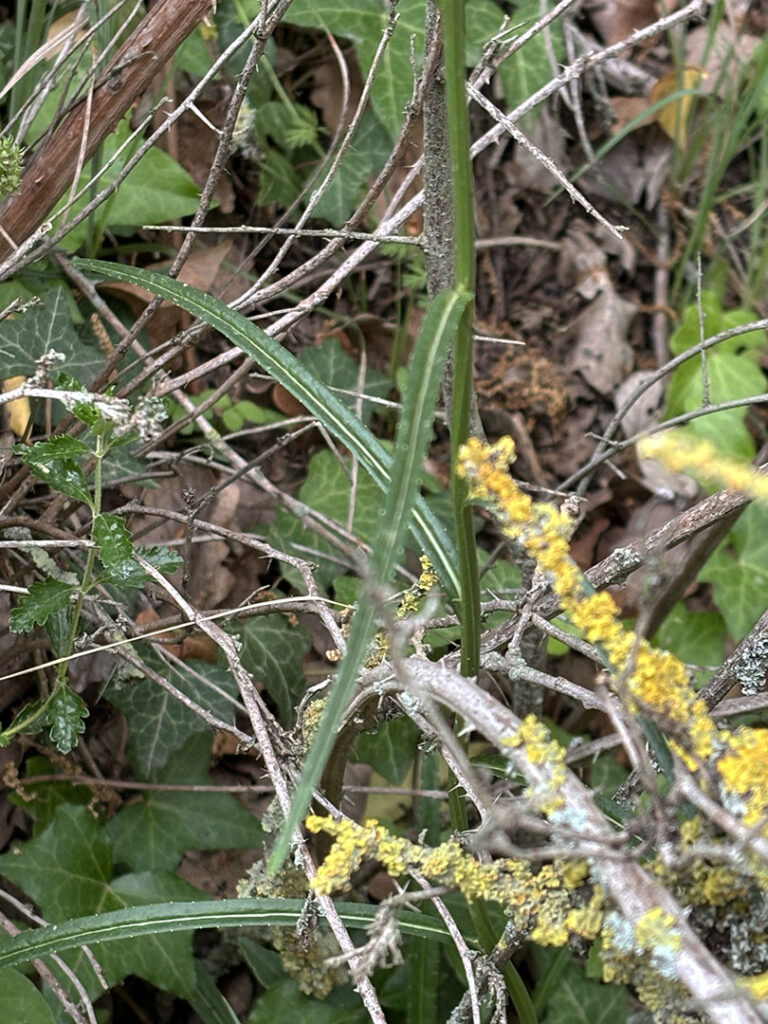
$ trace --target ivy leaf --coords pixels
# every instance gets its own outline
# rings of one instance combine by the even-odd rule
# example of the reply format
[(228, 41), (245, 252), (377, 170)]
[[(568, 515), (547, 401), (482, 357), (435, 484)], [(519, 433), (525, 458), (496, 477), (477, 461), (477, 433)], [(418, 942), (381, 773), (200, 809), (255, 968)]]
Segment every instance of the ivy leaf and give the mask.
[[(150, 679), (136, 683), (111, 683), (107, 691), (108, 700), (126, 715), (129, 727), (128, 750), (135, 776), (141, 779), (152, 779), (193, 734), (209, 731), (210, 727), (191, 710)], [(152, 648), (143, 643), (139, 649), (144, 663), (169, 680), (180, 691), (228, 723), (235, 722), (233, 699), (237, 697), (237, 688), (229, 672), (223, 668), (192, 660), (179, 666), (167, 664)]]
[[(589, 962), (584, 966), (569, 959), (557, 969), (557, 983), (550, 988), (547, 984), (547, 974), (556, 964), (561, 954), (560, 950), (532, 944), (530, 950), (537, 973), (548, 992), (539, 1018), (543, 1024), (625, 1024), (628, 1018), (628, 990), (622, 985), (603, 984), (598, 980), (602, 975), (602, 963), (592, 955), (599, 944), (594, 943), (590, 952)], [(537, 991), (534, 995), (534, 1005), (540, 1001), (543, 994)]]
[[(330, 451), (324, 449), (310, 458), (307, 478), (299, 491), (299, 499), (315, 512), (338, 523), (345, 530), (352, 506), (352, 488), (348, 463), (340, 463)], [(270, 543), (279, 549), (305, 559), (317, 565), (317, 580), (321, 586), (327, 588), (339, 574), (339, 553), (330, 541), (318, 534), (291, 512), (279, 508), (269, 534)], [(352, 532), (364, 542), (372, 542), (380, 520), (381, 491), (368, 474), (360, 469), (354, 496)], [(303, 589), (303, 581), (297, 571), (283, 565), (284, 575), (298, 588)]]
[(35, 625), (44, 625), (52, 615), (69, 607), (71, 595), (75, 592), (75, 587), (59, 580), (49, 579), (32, 583), (27, 594), (20, 597), (15, 608), (10, 613), (9, 625), (12, 632), (23, 633), (31, 631)]
[(57, 766), (50, 760), (40, 756), (31, 756), (25, 759), (23, 798), (17, 793), (12, 792), (8, 794), (9, 800), (16, 806), (21, 807), (34, 821), (33, 835), (38, 835), (52, 823), (58, 807), (64, 804), (76, 804), (86, 806), (91, 803), (93, 792), (88, 786), (71, 784), (60, 768), (59, 781), (46, 781), (38, 783), (30, 783), (25, 780), (41, 775), (57, 775)]
[[(726, 627), (722, 615), (711, 612), (689, 611), (683, 603), (678, 603), (672, 609), (653, 640), (654, 644), (670, 651), (685, 663), (704, 666), (721, 665), (725, 657)], [(704, 683), (709, 674), (707, 670), (695, 672), (695, 677), (700, 684)]]
[[(564, 42), (561, 22), (557, 21), (551, 25), (548, 34), (541, 33), (528, 41), (510, 60), (506, 61), (498, 71), (508, 109), (513, 109), (530, 97), (551, 80), (552, 54), (557, 62), (564, 56)], [(498, 24), (494, 27), (488, 13), (481, 20), (474, 10), (475, 4), (469, 3), (466, 10), (468, 46), (469, 51), (472, 42), (485, 44), (499, 28)], [(515, 27), (525, 30), (542, 15), (539, 0), (523, 0), (515, 5), (512, 19)], [(480, 58), (479, 49), (475, 51), (474, 61)]]
[[(746, 306), (724, 311), (718, 294), (710, 290), (703, 290), (701, 294), (701, 304), (705, 327), (705, 337), (711, 337), (733, 328), (750, 324), (759, 319), (758, 314)], [(686, 307), (681, 324), (671, 336), (669, 343), (672, 354), (677, 355), (698, 344), (701, 340), (698, 305), (693, 304)], [(765, 332), (758, 330), (739, 335), (720, 342), (712, 352), (737, 354), (743, 352), (751, 352), (756, 355), (765, 348)]]
[(90, 454), (90, 449), (82, 442), (77, 439), (61, 435), (44, 442), (39, 442), (30, 447), (19, 445), (16, 450), (34, 475), (65, 495), (80, 501), (92, 508), (92, 499), (84, 473), (73, 459)]
[(279, 614), (253, 617), (234, 629), (242, 642), (241, 660), (244, 666), (264, 687), (276, 705), (281, 721), (288, 725), (293, 718), (294, 708), (304, 688), (303, 656), (312, 643), (308, 633), (302, 626), (292, 626), (285, 617)]
[[(398, 7), (398, 22), (390, 42), (380, 59), (379, 72), (373, 82), (371, 96), (373, 109), (393, 139), (397, 136), (403, 121), (403, 112), (411, 99), (413, 80), (411, 61), (411, 45), (419, 55), (424, 47), (424, 0), (400, 0)], [(349, 5), (335, 0), (295, 0), (286, 16), (286, 21), (303, 26), (326, 29), (334, 35), (349, 38), (356, 44), (356, 51), (364, 76), (370, 70), (387, 20), (387, 9), (377, 0), (357, 0)], [(531, 40), (500, 69), (500, 76), (508, 106), (514, 107), (548, 82), (551, 76), (551, 60), (545, 40), (540, 36)], [(498, 5), (490, 0), (473, 0), (466, 7), (467, 64), (472, 66), (479, 60), (483, 48), (501, 27), (504, 14)], [(515, 9), (514, 24), (526, 26), (540, 16), (539, 0), (524, 0)], [(556, 23), (550, 26), (550, 38), (556, 60), (563, 52), (562, 28)]]
[[(361, 120), (359, 128), (352, 145), (343, 158), (327, 188), (313, 210), (313, 216), (323, 219), (335, 227), (342, 228), (354, 210), (361, 196), (361, 192), (377, 169), (383, 166), (391, 150), (391, 144), (387, 132), (377, 117), (371, 112), (367, 111)], [(302, 354), (317, 351), (309, 348), (303, 350)], [(365, 412), (361, 418), (367, 423)], [(366, 384), (366, 393), (372, 393)], [(371, 408), (368, 403), (368, 417)], [(338, 343), (338, 339), (328, 339)]]
[(279, 206), (288, 205), (293, 201), (301, 189), (301, 180), (293, 163), (275, 147), (271, 146), (266, 151), (264, 158), (259, 161), (259, 183), (258, 204), (264, 206), (275, 204)]
[[(145, 872), (113, 878), (114, 856), (106, 832), (88, 808), (62, 805), (57, 810), (53, 823), (37, 837), (13, 848), (10, 852), (0, 856), (0, 873), (17, 885), (39, 905), (44, 915), (55, 923), (90, 914), (161, 901), (201, 899), (202, 894), (180, 878), (160, 872)], [(140, 938), (92, 946), (110, 987), (120, 983), (128, 974), (134, 974), (182, 998), (196, 991), (197, 983), (192, 952), (192, 934), (147, 935)], [(68, 957), (91, 995), (103, 991), (88, 962), (80, 951)]]
[(755, 503), (746, 508), (726, 540), (717, 549), (699, 573), (699, 579), (713, 584), (713, 598), (724, 619), (733, 640), (739, 642), (754, 625), (768, 601), (768, 509)]
[(84, 719), (90, 714), (84, 701), (65, 684), (58, 684), (47, 705), (46, 721), (49, 731), (50, 738), (60, 752), (65, 754), (77, 746), (77, 736), (85, 731)]
[[(729, 352), (707, 352), (707, 365), (710, 403), (716, 404), (763, 393), (766, 389), (766, 378), (762, 370), (747, 357)], [(722, 454), (752, 459), (755, 452), (754, 442), (744, 422), (749, 408), (745, 406), (699, 417), (689, 423), (685, 429), (698, 437), (711, 440)], [(701, 361), (695, 357), (678, 367), (671, 378), (668, 393), (667, 416), (672, 417), (701, 408), (703, 388)]]
[(403, 717), (382, 722), (374, 733), (365, 733), (359, 736), (356, 743), (357, 758), (361, 762), (369, 765), (393, 785), (400, 785), (413, 761), (415, 751), (419, 736), (419, 729), (409, 718)]
[(10, 969), (0, 972), (0, 1019), (12, 1021), (16, 1024), (55, 1024), (55, 1018), (44, 998), (32, 981), (16, 970)]
[(275, 950), (269, 949), (246, 935), (239, 938), (239, 947), (251, 972), (263, 989), (269, 989), (287, 978), (281, 957)]
[[(217, 850), (249, 848), (260, 844), (263, 834), (257, 818), (228, 793), (191, 793), (159, 790), (147, 793), (142, 801), (121, 809), (106, 827), (120, 861), (135, 870), (174, 870), (187, 850)], [(193, 735), (156, 776), (158, 783), (212, 785), (208, 769), (213, 739), (209, 733)]]
[(627, 1021), (628, 1008), (627, 991), (625, 987), (617, 985), (608, 985), (588, 979), (582, 970), (572, 963), (566, 965), (557, 987), (550, 997), (542, 1024), (623, 1024)]
[(47, 918), (56, 922), (104, 909), (101, 900), (112, 873), (112, 853), (106, 834), (88, 809), (65, 804), (58, 808), (53, 823), (36, 838), (15, 846), (7, 853), (0, 855), (0, 873), (19, 886), (38, 904)]
[(118, 580), (125, 574), (129, 574), (135, 570), (136, 564), (133, 560), (134, 549), (132, 538), (121, 516), (110, 514), (99, 514), (94, 518), (92, 534), (94, 541), (99, 548), (99, 556), (103, 565), (109, 570), (112, 578)]
[(0, 378), (22, 375), (28, 377), (35, 373), (38, 359), (52, 350), (65, 355), (68, 372), (87, 384), (92, 381), (103, 364), (104, 358), (97, 346), (86, 344), (78, 335), (73, 325), (73, 317), (77, 315), (75, 306), (68, 289), (62, 286), (47, 292), (40, 303), (31, 306), (22, 317), (4, 320), (0, 343)]
[[(360, 368), (357, 361), (343, 348), (338, 338), (326, 338), (319, 348), (305, 347), (299, 355), (299, 361), (318, 379), (323, 381), (328, 387), (336, 390), (341, 401), (352, 409), (356, 409), (358, 402), (357, 394), (360, 387)], [(375, 398), (384, 398), (390, 393), (392, 386), (389, 377), (382, 372), (368, 367), (364, 379), (362, 392)], [(375, 409), (374, 403), (362, 402), (361, 417), (363, 422), (368, 423)], [(316, 210), (316, 216), (324, 216)]]
[(321, 1001), (303, 994), (293, 979), (286, 978), (260, 996), (248, 1019), (249, 1024), (295, 1024), (296, 1020), (307, 1024), (363, 1024), (369, 1018), (358, 997), (348, 988), (334, 990)]

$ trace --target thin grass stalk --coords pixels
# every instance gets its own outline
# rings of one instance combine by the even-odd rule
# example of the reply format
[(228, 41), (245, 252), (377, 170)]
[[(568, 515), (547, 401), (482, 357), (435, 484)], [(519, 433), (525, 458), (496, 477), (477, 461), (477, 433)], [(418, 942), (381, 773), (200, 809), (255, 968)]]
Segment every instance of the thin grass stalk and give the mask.
[(476, 676), (479, 666), (480, 602), (478, 566), (471, 507), (468, 502), (467, 484), (456, 475), (456, 453), (468, 437), (473, 377), (473, 337), (475, 278), (476, 263), (472, 166), (471, 162), (469, 121), (465, 88), (465, 0), (441, 0), (444, 40), (447, 114), (455, 225), (455, 290), (473, 295), (461, 317), (454, 342), (451, 423), (451, 466), (455, 529), (459, 557), (461, 642), (461, 670), (464, 675)]
[[(442, 0), (440, 4), (443, 27), (446, 106), (454, 212), (455, 289), (472, 296), (459, 321), (453, 349), (451, 392), (451, 475), (456, 539), (459, 557), (461, 644), (461, 671), (464, 676), (475, 677), (479, 669), (480, 608), (479, 572), (472, 515), (466, 483), (456, 473), (458, 448), (468, 439), (474, 370), (473, 334), (476, 268), (473, 177), (470, 151), (471, 143), (465, 81), (465, 0)], [(525, 1024), (536, 1024), (537, 1018), (525, 986), (512, 963), (504, 967), (505, 983), (520, 1020)], [(481, 946), (487, 950), (493, 948), (495, 937), (484, 907), (475, 905), (470, 908)], [(467, 821), (463, 793), (454, 787), (449, 802), (453, 827), (467, 828)]]

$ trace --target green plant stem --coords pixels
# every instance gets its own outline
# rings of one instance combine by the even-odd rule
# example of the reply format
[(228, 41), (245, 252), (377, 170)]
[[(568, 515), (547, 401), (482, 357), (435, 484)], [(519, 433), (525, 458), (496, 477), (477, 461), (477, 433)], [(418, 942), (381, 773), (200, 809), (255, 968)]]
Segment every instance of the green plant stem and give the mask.
[[(469, 121), (465, 89), (465, 0), (441, 0), (445, 60), (446, 100), (455, 226), (455, 288), (473, 296), (460, 319), (455, 339), (452, 364), (451, 449), (451, 475), (456, 538), (459, 558), (461, 642), (461, 672), (466, 676), (476, 676), (479, 669), (480, 608), (479, 572), (472, 514), (466, 482), (457, 475), (457, 451), (468, 438), (473, 384), (474, 355), (473, 348), (474, 301), (476, 268), (473, 190)], [(507, 964), (503, 971), (507, 989), (521, 1024), (537, 1024), (537, 1016), (525, 985), (512, 964)], [(481, 947), (489, 953), (495, 942), (495, 936), (483, 903), (471, 903), (469, 907)], [(452, 827), (463, 832), (468, 824), (463, 792), (452, 786), (449, 801)]]
[[(461, 317), (455, 338), (452, 368), (451, 451), (452, 486), (460, 581), (461, 669), (465, 676), (475, 676), (479, 668), (480, 605), (478, 567), (473, 524), (466, 483), (457, 476), (457, 452), (468, 436), (472, 390), (474, 297)], [(455, 288), (475, 296), (475, 239), (472, 168), (471, 164), (469, 122), (465, 89), (465, 0), (441, 0), (445, 58), (446, 102), (455, 224)]]
[[(96, 546), (91, 545), (87, 552), (85, 565), (77, 599), (72, 610), (72, 614), (67, 642), (65, 648), (65, 656), (56, 668), (59, 684), (64, 684), (68, 667), (68, 659), (74, 648), (75, 640), (78, 634), (79, 623), (85, 596), (91, 584), (96, 556)], [(96, 444), (94, 474), (94, 488), (93, 501), (91, 510), (94, 524), (101, 511), (102, 484), (103, 480), (102, 467), (103, 459), (108, 449), (104, 436), (100, 433), (96, 439)]]

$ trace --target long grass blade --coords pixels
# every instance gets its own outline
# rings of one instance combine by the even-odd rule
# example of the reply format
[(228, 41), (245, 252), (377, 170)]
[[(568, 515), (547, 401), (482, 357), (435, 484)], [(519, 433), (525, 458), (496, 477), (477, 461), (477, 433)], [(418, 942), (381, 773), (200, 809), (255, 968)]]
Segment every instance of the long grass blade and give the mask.
[[(191, 286), (154, 272), (101, 261), (80, 259), (73, 262), (83, 271), (104, 279), (120, 280), (138, 285), (171, 302), (207, 323), (259, 364), (291, 393), (310, 413), (318, 418), (330, 433), (347, 447), (386, 494), (391, 490), (392, 459), (378, 440), (328, 388), (277, 342), (254, 324), (219, 300)], [(459, 591), (456, 550), (451, 539), (420, 495), (416, 499), (413, 515), (413, 529), (417, 545), (428, 555), (439, 575), (449, 599), (454, 601)]]
[[(295, 927), (306, 907), (305, 901), (298, 899), (235, 899), (218, 901), (213, 900), (143, 905), (85, 917), (22, 932), (10, 939), (4, 938), (0, 950), (0, 971), (27, 962), (36, 958), (87, 945), (180, 931), (189, 931), (204, 928), (257, 927)], [(450, 937), (440, 921), (427, 915), (404, 911), (398, 913), (398, 924), (403, 933), (441, 942), (450, 942)], [(337, 908), (347, 929), (367, 929), (379, 908), (368, 905), (338, 903)]]
[[(382, 522), (374, 548), (371, 567), (374, 584), (388, 584), (404, 548), (412, 512), (418, 493), (424, 456), (431, 436), (435, 406), (450, 343), (469, 298), (464, 292), (444, 291), (431, 302), (426, 315), (409, 364), (401, 415), (397, 430), (395, 455), (391, 467), (390, 483), (382, 511)], [(350, 700), (375, 627), (376, 605), (373, 599), (364, 593), (352, 624), (345, 655), (333, 684), (314, 742), (310, 750), (287, 817), (269, 860), (269, 871), (277, 871), (285, 859), (294, 833), (303, 818), (337, 736), (337, 731)]]

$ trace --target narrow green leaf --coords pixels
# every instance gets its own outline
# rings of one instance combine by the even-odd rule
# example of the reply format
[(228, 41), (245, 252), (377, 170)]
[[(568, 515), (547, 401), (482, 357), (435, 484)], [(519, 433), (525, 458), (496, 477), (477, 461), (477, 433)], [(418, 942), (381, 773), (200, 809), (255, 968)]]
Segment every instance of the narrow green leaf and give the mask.
[[(435, 405), (449, 346), (460, 318), (470, 299), (469, 294), (445, 290), (430, 303), (410, 361), (402, 411), (397, 431), (395, 456), (392, 464), (390, 482), (383, 507), (380, 533), (374, 545), (371, 574), (377, 584), (388, 584), (402, 552), (418, 490), (424, 457), (431, 434)], [(334, 742), (374, 631), (376, 608), (373, 600), (364, 595), (351, 627), (346, 654), (334, 682), (323, 716), (292, 801), (290, 812), (269, 860), (270, 871), (276, 871), (284, 861), (294, 832), (303, 818)]]
[[(231, 342), (256, 361), (322, 422), (328, 431), (351, 450), (385, 493), (392, 492), (391, 475), (392, 459), (371, 432), (312, 374), (291, 354), (262, 330), (218, 300), (190, 286), (153, 272), (99, 261), (75, 260), (80, 269), (100, 277), (130, 282), (144, 287), (176, 304), (224, 334)], [(420, 496), (414, 510), (414, 531), (418, 544), (432, 560), (450, 599), (458, 594), (457, 558), (452, 540)]]
[[(0, 939), (0, 970), (28, 962), (35, 958), (93, 943), (109, 943), (117, 941), (206, 928), (249, 927), (294, 927), (301, 918), (306, 906), (304, 899), (234, 899), (218, 901), (171, 902), (128, 907), (124, 909), (69, 920), (63, 923), (23, 932), (11, 939)], [(443, 943), (451, 943), (450, 937), (440, 921), (423, 914), (401, 911), (398, 915), (398, 924), (404, 934), (415, 935)], [(347, 928), (367, 929), (379, 908), (371, 905), (339, 903), (336, 908)]]
[(406, 1024), (436, 1024), (438, 1007), (438, 991), (440, 976), (440, 953), (427, 940), (410, 938), (408, 942), (407, 952), (408, 976), (408, 1000), (406, 1006)]
[[(424, 840), (428, 845), (436, 846), (440, 843), (441, 821), (440, 800), (419, 796), (415, 804), (417, 833), (424, 836)], [(440, 765), (439, 756), (436, 750), (423, 750), (419, 753), (420, 777), (420, 787), (422, 791), (435, 790), (440, 789)]]
[(11, 611), (9, 624), (12, 632), (19, 633), (29, 632), (36, 625), (44, 625), (53, 614), (69, 606), (70, 598), (74, 591), (74, 587), (61, 581), (49, 578), (45, 580), (34, 582), (29, 588), (29, 593), (20, 597), (15, 608)]

